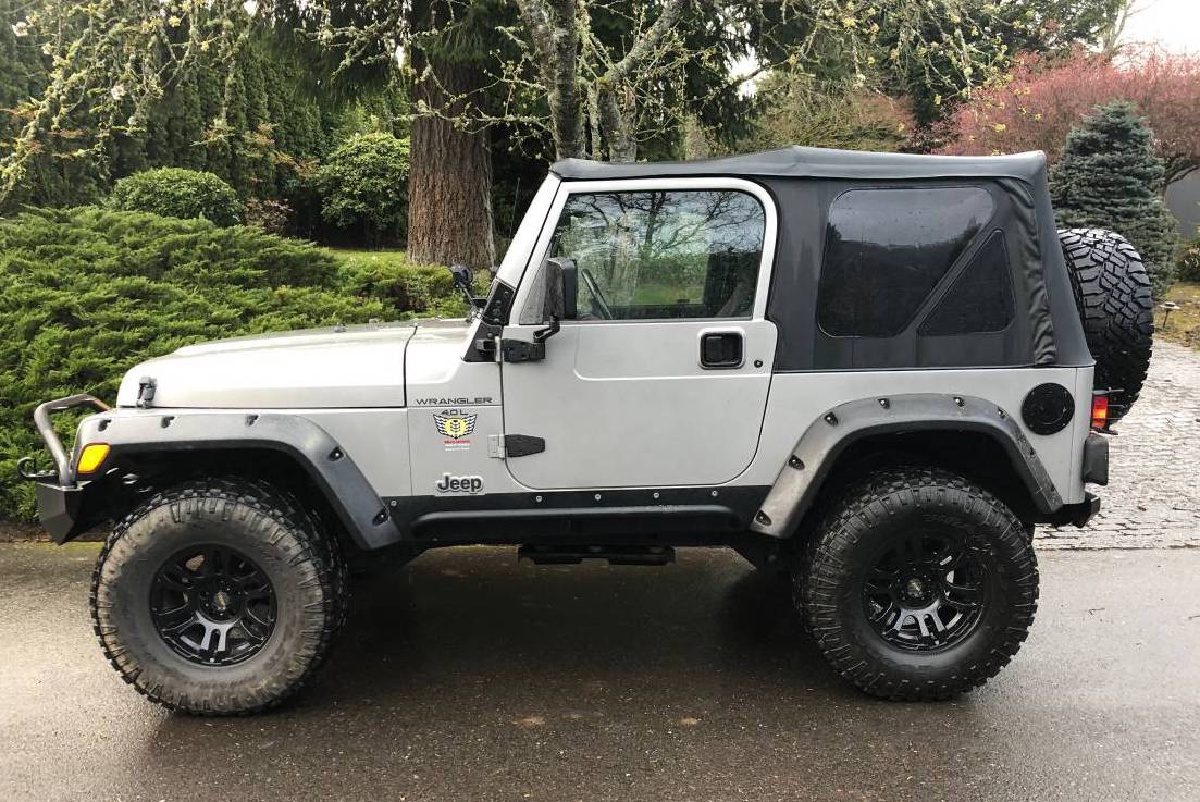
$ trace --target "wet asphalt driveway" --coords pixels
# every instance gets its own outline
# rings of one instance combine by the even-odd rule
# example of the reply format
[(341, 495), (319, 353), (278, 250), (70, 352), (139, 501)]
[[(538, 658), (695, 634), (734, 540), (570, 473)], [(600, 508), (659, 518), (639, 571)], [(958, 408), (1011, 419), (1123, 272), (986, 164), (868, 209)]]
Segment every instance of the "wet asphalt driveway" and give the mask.
[(331, 662), (313, 686), (279, 712), (244, 719), (202, 719), (171, 715), (144, 701), (103, 662), (86, 618), (86, 584), (96, 546), (0, 546), (0, 800), (586, 800), (1157, 800), (1200, 800), (1200, 550), (1042, 553), (1043, 598), (1034, 632), (1015, 662), (987, 687), (952, 704), (904, 705), (873, 701), (842, 685), (788, 620), (782, 589), (725, 551), (683, 551), (679, 564), (667, 568), (541, 567), (518, 565), (511, 550), (473, 549), (427, 554), (403, 572), (360, 581), (353, 616)]

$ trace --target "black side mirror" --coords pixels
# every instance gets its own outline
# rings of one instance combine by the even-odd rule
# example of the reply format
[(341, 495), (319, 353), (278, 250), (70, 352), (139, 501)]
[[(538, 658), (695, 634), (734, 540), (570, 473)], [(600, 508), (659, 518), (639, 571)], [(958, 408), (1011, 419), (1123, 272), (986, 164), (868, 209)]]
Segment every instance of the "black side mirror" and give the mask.
[(453, 277), (454, 284), (457, 288), (470, 290), (472, 281), (472, 272), (469, 267), (461, 264), (454, 264), (448, 267)]
[(481, 309), (486, 303), (486, 298), (476, 298), (472, 292), (472, 282), (473, 278), (471, 269), (465, 265), (455, 264), (448, 267), (452, 275), (454, 286), (465, 299), (470, 310)]
[(563, 258), (551, 258), (544, 263), (540, 272), (543, 285), (541, 289), (543, 293), (541, 322), (545, 327), (533, 331), (533, 341), (506, 339), (501, 340), (501, 359), (510, 363), (540, 361), (546, 359), (546, 348), (545, 341), (560, 331), (560, 321), (577, 319), (577, 294), (578, 288), (576, 268), (572, 260)]
[(547, 323), (564, 320), (575, 320), (578, 316), (577, 302), (578, 292), (578, 272), (573, 260), (565, 258), (553, 258), (547, 260), (544, 272), (544, 301), (543, 322)]

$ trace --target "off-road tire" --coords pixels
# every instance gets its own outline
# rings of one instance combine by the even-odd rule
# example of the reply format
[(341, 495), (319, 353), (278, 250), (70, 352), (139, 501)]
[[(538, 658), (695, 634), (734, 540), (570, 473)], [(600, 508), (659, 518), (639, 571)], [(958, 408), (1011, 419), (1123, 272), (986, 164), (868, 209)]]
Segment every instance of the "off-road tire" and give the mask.
[[(346, 572), (335, 542), (292, 497), (261, 482), (232, 478), (189, 480), (156, 493), (117, 524), (103, 546), (92, 577), (89, 601), (95, 632), (107, 658), (127, 682), (153, 701), (173, 710), (201, 715), (231, 715), (255, 713), (278, 704), (305, 686), (323, 662), (346, 611)], [(253, 560), (269, 578), (275, 594), (277, 611), (273, 630), (260, 651), (238, 664), (223, 666), (198, 665), (173, 651), (156, 629), (150, 610), (150, 586), (160, 567), (178, 551), (202, 543), (232, 548)]]
[[(794, 600), (811, 635), (829, 663), (845, 679), (868, 694), (896, 701), (940, 701), (980, 686), (1011, 661), (1025, 639), (1037, 609), (1038, 573), (1034, 552), (1021, 521), (998, 498), (955, 473), (932, 467), (885, 468), (866, 477), (828, 506), (794, 572)], [(988, 568), (988, 598), (973, 629), (943, 650), (928, 652), (906, 650), (889, 643), (871, 627), (862, 599), (863, 588), (873, 555), (901, 533), (931, 526), (946, 527), (958, 532), (967, 551)]]
[(1110, 419), (1115, 421), (1123, 417), (1137, 400), (1147, 375), (1151, 356), (1153, 332), (1153, 304), (1150, 279), (1139, 254), (1123, 236), (1109, 231), (1094, 229), (1072, 229), (1058, 232), (1089, 349), (1096, 361), (1093, 389), (1110, 391)]

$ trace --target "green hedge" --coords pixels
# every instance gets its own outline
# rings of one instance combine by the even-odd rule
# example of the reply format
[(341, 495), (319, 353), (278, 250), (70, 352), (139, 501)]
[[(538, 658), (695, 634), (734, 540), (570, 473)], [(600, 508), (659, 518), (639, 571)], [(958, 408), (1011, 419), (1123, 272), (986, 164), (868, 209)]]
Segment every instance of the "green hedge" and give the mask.
[(438, 265), (417, 265), (409, 263), (400, 251), (353, 251), (337, 250), (332, 252), (339, 262), (339, 286), (345, 293), (373, 298), (383, 302), (386, 307), (403, 310), (425, 316), (446, 317), (463, 317), (466, 310), (465, 304), (453, 285), (452, 275), (445, 267)]
[(234, 189), (219, 177), (211, 173), (179, 168), (159, 168), (133, 174), (117, 181), (108, 200), (109, 206), (115, 210), (148, 212), (169, 217), (187, 219), (202, 218), (223, 226), (231, 226), (241, 221), (242, 203)]
[[(401, 258), (374, 260), (365, 255), (344, 258), (317, 247), (238, 226), (223, 229), (207, 221), (170, 219), (148, 214), (83, 208), (64, 211), (31, 211), (0, 222), (0, 519), (31, 520), (34, 513), (31, 487), (14, 479), (17, 458), (39, 452), (41, 445), (30, 420), (34, 405), (51, 398), (84, 391), (112, 400), (123, 373), (139, 361), (170, 352), (186, 344), (243, 334), (406, 317), (414, 313), (462, 314), (462, 303), (447, 297), (450, 287), (446, 270), (410, 265)], [(65, 435), (72, 433), (75, 421), (65, 414), (57, 424)]]

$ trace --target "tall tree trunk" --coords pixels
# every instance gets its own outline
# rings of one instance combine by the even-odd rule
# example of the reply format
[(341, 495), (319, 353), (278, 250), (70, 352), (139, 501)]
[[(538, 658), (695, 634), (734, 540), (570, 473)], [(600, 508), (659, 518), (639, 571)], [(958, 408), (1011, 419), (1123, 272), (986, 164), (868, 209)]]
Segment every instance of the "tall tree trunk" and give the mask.
[(598, 82), (598, 100), (600, 119), (600, 127), (608, 145), (609, 160), (615, 162), (633, 162), (636, 158), (636, 140), (633, 133), (635, 109), (627, 107), (633, 103), (622, 104), (618, 94), (621, 90), (610, 77), (606, 76)]
[(517, 0), (519, 11), (537, 58), (548, 96), (557, 159), (583, 157), (585, 148), (583, 118), (583, 92), (579, 83), (580, 11), (585, 9), (574, 0)]
[[(491, 196), (492, 172), (488, 130), (471, 133), (458, 129), (453, 122), (436, 116), (419, 116), (412, 122), (410, 138), (410, 157), (408, 231), (408, 254), (412, 261), (447, 264), (461, 263), (476, 270), (494, 268), (495, 253)], [(432, 76), (423, 77), (416, 88), (417, 97), (429, 107), (449, 116), (460, 114), (472, 103), (479, 103), (474, 95), (482, 86), (483, 77), (479, 70), (468, 65), (434, 63)]]
[(652, 61), (664, 46), (664, 40), (675, 25), (681, 13), (684, 0), (666, 0), (652, 26), (637, 36), (623, 58), (606, 70), (605, 74), (596, 79), (596, 89), (602, 134), (608, 145), (609, 160), (616, 162), (633, 162), (637, 156), (637, 102), (634, 80), (638, 71), (648, 62)]
[(552, 5), (557, 20), (551, 36), (553, 53), (551, 90), (549, 100), (554, 123), (554, 136), (558, 158), (576, 158), (584, 155), (583, 119), (580, 88), (577, 83), (579, 40), (576, 0), (555, 0)]

